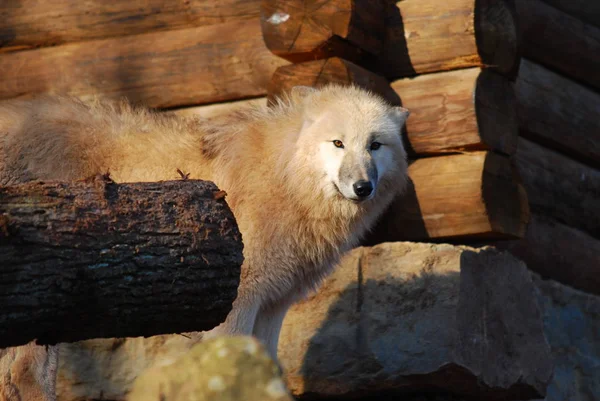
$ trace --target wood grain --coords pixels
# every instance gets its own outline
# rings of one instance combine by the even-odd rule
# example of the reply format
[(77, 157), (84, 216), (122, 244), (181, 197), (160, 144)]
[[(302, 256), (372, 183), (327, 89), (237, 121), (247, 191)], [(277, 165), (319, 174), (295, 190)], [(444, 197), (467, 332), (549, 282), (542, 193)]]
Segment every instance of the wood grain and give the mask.
[(600, 241), (586, 233), (563, 224), (550, 217), (539, 215), (534, 213), (523, 239), (511, 241), (499, 241), (493, 244), (499, 249), (507, 250), (525, 262), (528, 268), (540, 274), (543, 278), (555, 280), (581, 290), (600, 295)]
[(515, 91), (518, 101), (518, 108), (519, 126), (523, 135), (532, 140), (537, 141), (596, 167), (600, 167), (600, 119), (598, 118), (600, 110), (600, 94), (583, 85), (545, 68), (527, 59), (522, 59), (520, 71), (515, 87)]
[(135, 1), (73, 0), (11, 0), (0, 2), (0, 52), (112, 37), (118, 37), (136, 34), (204, 26), (246, 20), (257, 20), (260, 13), (260, 0), (226, 0), (214, 1), (196, 0), (176, 1), (154, 0)]
[(551, 217), (561, 223), (586, 232), (595, 238), (600, 238), (600, 170), (581, 163), (559, 153), (521, 137), (515, 158), (515, 162), (518, 172), (521, 177), (528, 196), (532, 211), (538, 214)]
[(437, 0), (405, 0), (397, 2), (386, 0), (387, 6), (385, 19), (386, 36), (381, 54), (372, 68), (392, 79), (419, 74), (473, 67), (488, 66), (510, 77), (516, 76), (519, 60), (519, 45), (515, 12), (511, 2), (503, 0), (450, 0), (442, 2)]
[(586, 23), (547, 4), (540, 0), (516, 0), (521, 32), (523, 56), (555, 70), (560, 73), (580, 81), (595, 88), (600, 90), (600, 28)]
[(397, 199), (382, 217), (370, 236), (365, 241), (366, 245), (392, 241), (454, 240), (479, 239), (483, 238), (494, 239), (521, 238), (524, 234), (529, 215), (527, 198), (523, 189), (514, 175), (509, 158), (490, 152), (473, 152), (464, 154), (418, 159), (409, 166), (410, 184), (406, 193)]
[(172, 107), (207, 103), (265, 95), (268, 82), (275, 69), (287, 62), (275, 56), (264, 46), (258, 21), (250, 20), (202, 27), (100, 40), (0, 55), (0, 69), (3, 75), (0, 85), (0, 99), (48, 92), (73, 94), (84, 98), (97, 95), (113, 98), (125, 97), (151, 107)]
[(243, 261), (241, 235), (231, 211), (223, 199), (214, 199), (218, 189), (212, 182), (188, 180), (155, 183), (117, 184), (100, 177), (71, 183), (55, 182), (36, 182), (0, 188), (0, 214), (4, 233), (0, 234), (0, 347), (24, 344), (34, 339), (39, 343), (70, 342), (89, 338), (141, 336), (211, 329), (223, 321), (236, 297), (241, 265)]
[(505, 78), (486, 69), (473, 68), (462, 70), (422, 75), (412, 79), (404, 79), (393, 82), (392, 87), (401, 98), (402, 104), (412, 112), (407, 122), (407, 138), (413, 153), (420, 155), (432, 155), (467, 150), (496, 150), (505, 154), (513, 154), (517, 148), (518, 128), (514, 91), (510, 82)]
[(358, 61), (370, 55), (376, 55), (381, 51), (384, 32), (384, 26), (381, 22), (384, 18), (383, 2), (368, 0), (263, 0), (261, 4), (261, 24), (265, 42), (268, 48), (277, 55), (293, 62), (299, 62), (338, 56), (349, 60)]

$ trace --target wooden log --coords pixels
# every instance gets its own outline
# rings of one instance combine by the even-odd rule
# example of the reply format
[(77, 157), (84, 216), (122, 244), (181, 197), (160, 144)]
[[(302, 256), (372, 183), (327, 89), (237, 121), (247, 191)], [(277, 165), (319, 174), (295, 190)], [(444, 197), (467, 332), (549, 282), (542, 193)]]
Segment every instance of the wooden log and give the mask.
[(585, 22), (596, 26), (600, 28), (600, 2), (585, 0), (542, 0), (546, 3)]
[(256, 21), (259, 16), (260, 0), (222, 0), (217, 2), (197, 0), (181, 2), (166, 2), (162, 0), (146, 0), (142, 2), (132, 2), (122, 1), (108, 2), (101, 0), (61, 0), (49, 2), (45, 0), (13, 0), (0, 2), (0, 52), (54, 45), (79, 41), (123, 36), (144, 33), (189, 28), (251, 19)]
[(280, 96), (284, 93), (289, 91), (292, 87), (300, 85), (304, 86), (319, 87), (330, 83), (347, 84), (354, 84), (378, 94), (394, 105), (400, 105), (400, 98), (391, 87), (387, 79), (343, 59), (334, 57), (327, 59), (288, 65), (280, 67), (274, 73), (268, 88), (268, 100), (271, 104), (276, 97)]
[(586, 23), (547, 4), (540, 0), (516, 0), (522, 40), (523, 56), (596, 88), (600, 90), (600, 42), (600, 28)]
[(413, 241), (429, 240), (470, 239), (497, 239), (520, 238), (524, 235), (529, 213), (527, 199), (525, 192), (514, 175), (509, 158), (490, 152), (473, 152), (464, 154), (418, 159), (409, 166), (410, 184), (405, 194), (397, 198), (379, 221), (372, 233), (366, 239), (364, 244), (371, 245), (383, 242), (408, 240)]
[(70, 342), (89, 338), (140, 336), (210, 329), (223, 321), (237, 293), (242, 257), (241, 237), (234, 218), (223, 197), (223, 193), (211, 182), (189, 180), (154, 183), (116, 184), (100, 176), (89, 180), (70, 183), (52, 182), (36, 182), (0, 188), (0, 347), (24, 344), (34, 339), (41, 343)]
[(493, 243), (497, 248), (507, 250), (525, 262), (528, 268), (538, 273), (547, 279), (552, 279), (584, 291), (600, 295), (600, 241), (581, 231), (560, 223), (554, 219), (533, 213), (524, 238), (519, 240), (509, 241), (500, 241)]
[(517, 145), (518, 130), (514, 92), (511, 83), (505, 78), (490, 71), (477, 68), (425, 75), (410, 79), (399, 80), (390, 85), (386, 79), (345, 60), (336, 58), (289, 65), (278, 68), (274, 74), (269, 89), (269, 101), (298, 85), (318, 87), (329, 83), (354, 84), (379, 94), (393, 104), (401, 104), (412, 112), (407, 122), (407, 136), (410, 150), (419, 155), (433, 155), (468, 150), (496, 150), (506, 154), (513, 154)]
[(517, 26), (514, 6), (511, 1), (501, 0), (450, 0), (442, 2), (437, 0), (411, 0), (395, 1), (387, 0), (387, 8), (385, 18), (386, 36), (381, 54), (373, 67), (391, 79), (419, 74), (473, 67), (488, 66), (512, 78), (517, 73), (520, 55)]
[(275, 54), (293, 62), (299, 62), (338, 56), (349, 60), (358, 61), (370, 55), (376, 55), (381, 51), (384, 32), (384, 26), (381, 22), (384, 18), (383, 2), (366, 0), (331, 0), (327, 1), (279, 0), (263, 0), (261, 4), (261, 23), (264, 40), (268, 48)]
[(519, 125), (522, 135), (536, 141), (598, 167), (600, 166), (600, 121), (597, 114), (600, 109), (600, 94), (586, 87), (549, 70), (524, 58), (521, 63), (520, 71), (515, 87), (515, 91), (518, 102), (518, 111)]
[(585, 231), (594, 237), (600, 238), (600, 170), (591, 167), (571, 159), (561, 154), (521, 137), (515, 159), (516, 167), (526, 189), (532, 210), (539, 214), (552, 217), (563, 224)]
[(251, 20), (202, 27), (100, 40), (0, 55), (0, 69), (2, 76), (0, 83), (0, 99), (46, 92), (64, 92), (86, 98), (97, 94), (112, 98), (126, 97), (135, 102), (143, 103), (151, 107), (171, 107), (207, 103), (265, 95), (268, 82), (276, 68), (287, 63), (270, 53), (263, 43), (258, 22)]
[(509, 155), (515, 153), (518, 137), (518, 128), (515, 95), (511, 82), (505, 78), (486, 69), (473, 68), (462, 70), (425, 75), (410, 79), (402, 79), (392, 83), (392, 88), (400, 95), (403, 106), (411, 110), (411, 115), (407, 122), (407, 137), (411, 148), (417, 155), (432, 155), (467, 150), (495, 150)]

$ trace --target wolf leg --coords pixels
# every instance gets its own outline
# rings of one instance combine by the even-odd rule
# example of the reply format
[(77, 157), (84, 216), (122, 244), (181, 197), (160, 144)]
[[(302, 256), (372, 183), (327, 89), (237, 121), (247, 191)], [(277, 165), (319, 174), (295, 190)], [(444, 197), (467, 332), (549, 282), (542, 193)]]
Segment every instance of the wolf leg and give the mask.
[(278, 342), (281, 329), (284, 318), (292, 302), (286, 301), (261, 309), (258, 313), (253, 332), (254, 336), (263, 342), (271, 356), (276, 361), (278, 361), (277, 356)]
[(225, 321), (218, 326), (211, 330), (202, 334), (202, 339), (206, 339), (226, 335), (252, 335), (257, 315), (260, 309), (260, 300), (257, 300), (250, 296), (249, 292), (245, 291), (239, 287), (237, 297), (232, 306), (232, 309), (227, 316)]

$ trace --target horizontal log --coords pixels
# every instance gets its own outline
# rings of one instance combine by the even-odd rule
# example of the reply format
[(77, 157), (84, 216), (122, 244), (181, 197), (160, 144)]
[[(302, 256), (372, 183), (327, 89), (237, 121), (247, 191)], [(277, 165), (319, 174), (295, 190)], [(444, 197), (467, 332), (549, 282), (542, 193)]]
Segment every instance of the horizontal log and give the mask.
[(403, 106), (411, 110), (411, 115), (407, 122), (407, 137), (413, 151), (420, 155), (429, 155), (468, 150), (495, 150), (507, 154), (513, 154), (516, 149), (518, 137), (518, 129), (515, 96), (511, 81), (486, 69), (473, 68), (462, 70), (425, 75), (410, 79), (402, 79), (392, 83), (392, 88), (400, 95)]
[(496, 150), (506, 154), (513, 154), (517, 145), (518, 130), (514, 92), (511, 83), (505, 78), (488, 70), (476, 68), (425, 75), (414, 78), (395, 81), (391, 86), (386, 79), (345, 60), (336, 58), (289, 65), (278, 68), (274, 74), (269, 89), (269, 101), (298, 85), (313, 86), (318, 87), (329, 83), (356, 84), (382, 96), (393, 104), (401, 104), (412, 112), (407, 122), (407, 135), (409, 146), (414, 153), (420, 155), (430, 155), (448, 153), (466, 150)]
[(0, 52), (60, 44), (86, 40), (195, 27), (252, 19), (257, 20), (259, 13), (260, 0), (222, 0), (217, 2), (198, 0), (179, 2), (167, 2), (163, 0), (146, 0), (142, 2), (91, 0), (82, 1), (76, 0), (60, 0), (49, 2), (45, 0), (12, 0), (0, 3)]
[(263, 0), (261, 4), (261, 23), (264, 40), (268, 48), (275, 54), (293, 62), (299, 62), (338, 56), (349, 60), (358, 61), (370, 55), (376, 55), (381, 51), (385, 28), (381, 22), (384, 18), (383, 2), (363, 0), (339, 0), (317, 1), (289, 0)]
[(0, 70), (3, 76), (0, 82), (0, 99), (49, 92), (67, 93), (86, 98), (98, 94), (111, 98), (127, 97), (130, 101), (143, 103), (151, 107), (171, 107), (216, 102), (264, 95), (271, 76), (277, 67), (288, 63), (269, 52), (262, 40), (258, 20), (249, 20), (166, 32), (152, 33), (78, 43), (49, 48), (0, 55)]
[(594, 87), (600, 89), (600, 36), (600, 28), (586, 23), (547, 4), (540, 0), (516, 0), (522, 46), (523, 56)]
[(571, 159), (565, 156), (521, 137), (515, 159), (516, 167), (527, 192), (532, 211), (545, 216), (549, 216), (566, 225), (585, 231), (594, 237), (600, 238), (600, 170), (594, 168)]
[(464, 154), (417, 159), (409, 167), (410, 182), (407, 191), (396, 199), (380, 219), (373, 231), (363, 243), (369, 245), (385, 242), (409, 240), (414, 241), (460, 239), (499, 239), (520, 238), (524, 235), (529, 215), (527, 199), (525, 192), (515, 177), (508, 158), (491, 152), (473, 152)]
[(116, 184), (102, 176), (92, 179), (70, 183), (52, 182), (36, 182), (0, 188), (0, 347), (24, 344), (34, 339), (43, 344), (103, 337), (147, 336), (158, 334), (210, 329), (223, 321), (236, 297), (241, 265), (243, 260), (241, 238), (234, 217), (217, 187), (212, 182), (188, 180), (153, 183)]
[(587, 0), (542, 0), (546, 3), (587, 23), (600, 27), (600, 2)]
[(551, 218), (536, 214), (532, 214), (532, 218), (523, 239), (511, 241), (499, 241), (493, 244), (498, 248), (509, 251), (526, 263), (528, 268), (538, 273), (547, 279), (551, 279), (584, 291), (600, 295), (600, 241), (581, 231), (562, 224)]
[(527, 59), (522, 59), (519, 75), (515, 85), (515, 91), (518, 102), (518, 110), (519, 126), (524, 136), (579, 159), (596, 166), (600, 166), (600, 121), (598, 114), (600, 107), (600, 94), (576, 82), (549, 70)]
[(517, 71), (519, 62), (519, 43), (514, 5), (510, 1), (502, 0), (450, 0), (442, 2), (437, 0), (405, 0), (397, 2), (388, 0), (385, 18), (386, 36), (381, 54), (373, 67), (391, 79), (419, 74), (473, 67), (488, 66), (513, 78)]

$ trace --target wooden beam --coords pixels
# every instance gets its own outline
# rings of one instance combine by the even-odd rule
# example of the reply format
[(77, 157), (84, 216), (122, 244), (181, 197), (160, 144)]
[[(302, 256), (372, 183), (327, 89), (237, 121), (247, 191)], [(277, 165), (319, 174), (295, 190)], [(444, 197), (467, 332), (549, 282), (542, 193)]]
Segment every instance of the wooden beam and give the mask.
[(299, 62), (338, 56), (349, 60), (358, 61), (370, 55), (376, 55), (381, 51), (384, 33), (384, 8), (382, 2), (365, 0), (330, 0), (326, 1), (280, 0), (263, 0), (261, 4), (261, 23), (264, 40), (268, 48), (275, 54), (293, 62)]
[(600, 90), (600, 28), (586, 23), (547, 4), (540, 0), (516, 0), (517, 8), (519, 17), (523, 51), (523, 56), (596, 88)]
[(162, 0), (146, 0), (142, 2), (128, 1), (80, 0), (11, 0), (0, 2), (0, 52), (33, 48), (96, 39), (203, 26), (246, 20), (258, 21), (259, 15), (260, 0), (230, 0), (210, 1), (194, 0), (182, 2), (166, 2)]
[(397, 2), (388, 0), (385, 18), (386, 36), (382, 52), (373, 68), (392, 79), (419, 74), (473, 67), (488, 66), (503, 74), (513, 77), (517, 72), (519, 61), (519, 44), (515, 12), (512, 2), (503, 0), (405, 0)]
[(172, 181), (157, 183), (116, 184), (103, 176), (71, 183), (51, 182), (35, 182), (0, 188), (0, 347), (24, 344), (34, 339), (39, 343), (71, 342), (89, 338), (143, 336), (210, 329), (224, 320), (237, 294), (242, 256), (241, 234), (221, 191), (211, 182), (192, 180)]
[(396, 200), (382, 217), (373, 231), (363, 244), (372, 245), (380, 242), (464, 239), (521, 238), (524, 234), (529, 214), (526, 193), (515, 178), (508, 158), (491, 152), (473, 152), (464, 154), (418, 159), (409, 166), (410, 183), (407, 192)]
[(523, 239), (511, 241), (500, 241), (493, 243), (498, 249), (507, 250), (525, 262), (528, 268), (540, 274), (545, 278), (555, 280), (581, 290), (600, 295), (600, 240), (581, 231), (560, 223), (553, 218), (533, 214)]
[(519, 126), (524, 136), (598, 167), (600, 166), (600, 120), (598, 116), (600, 108), (600, 94), (586, 87), (549, 70), (527, 59), (522, 59), (520, 71), (515, 87), (518, 105)]
[(0, 69), (2, 76), (0, 83), (0, 99), (47, 92), (64, 92), (86, 98), (97, 94), (111, 98), (127, 97), (134, 102), (139, 102), (151, 107), (171, 107), (216, 102), (264, 95), (271, 76), (276, 68), (288, 63), (270, 53), (262, 41), (258, 20), (249, 20), (195, 28), (78, 43), (49, 48), (0, 55)]
[(600, 2), (587, 0), (542, 0), (546, 3), (585, 22), (596, 26), (600, 28)]
[(593, 168), (521, 137), (515, 159), (516, 167), (527, 192), (532, 211), (545, 216), (549, 216), (566, 225), (583, 230), (594, 237), (600, 238), (600, 170)]
[(401, 98), (403, 106), (411, 110), (411, 115), (407, 122), (407, 137), (412, 150), (419, 155), (429, 155), (468, 150), (496, 150), (509, 155), (515, 153), (518, 136), (518, 126), (514, 91), (510, 81), (505, 78), (486, 69), (473, 68), (469, 69), (425, 75), (396, 81), (391, 85)]
[(449, 153), (465, 150), (495, 150), (507, 154), (513, 154), (517, 145), (518, 130), (514, 92), (511, 83), (505, 78), (490, 71), (477, 68), (423, 75), (412, 79), (399, 80), (390, 85), (386, 79), (347, 61), (337, 58), (328, 59), (289, 65), (278, 68), (274, 74), (269, 89), (269, 101), (298, 85), (318, 87), (329, 83), (356, 84), (380, 95), (393, 104), (401, 104), (412, 112), (407, 122), (407, 135), (409, 146), (414, 153), (420, 155), (431, 155)]

